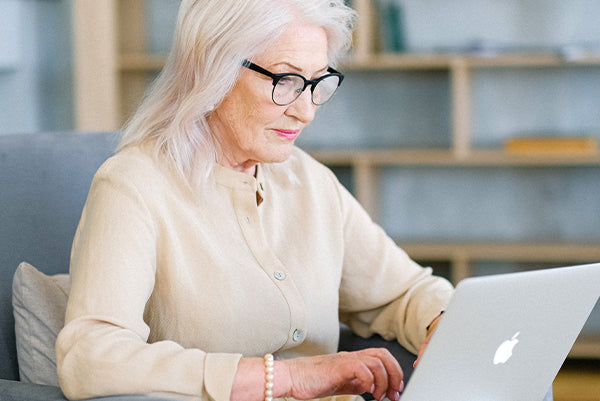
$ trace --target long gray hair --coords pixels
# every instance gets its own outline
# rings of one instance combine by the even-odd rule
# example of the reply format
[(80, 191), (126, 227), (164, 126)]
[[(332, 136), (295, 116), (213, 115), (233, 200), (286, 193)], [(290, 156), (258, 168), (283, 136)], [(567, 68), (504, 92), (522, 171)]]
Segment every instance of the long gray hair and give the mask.
[(243, 59), (250, 58), (262, 52), (282, 34), (287, 24), (300, 20), (323, 27), (327, 33), (329, 63), (334, 67), (351, 45), (355, 12), (344, 5), (344, 0), (182, 0), (178, 15), (172, 50), (162, 71), (152, 85), (139, 109), (126, 125), (119, 149), (138, 144), (150, 139), (156, 139), (156, 153), (166, 156), (174, 165), (180, 174), (189, 179), (192, 171), (198, 161), (203, 160), (207, 169), (216, 162), (219, 150), (207, 121), (208, 116), (232, 89), (239, 75)]

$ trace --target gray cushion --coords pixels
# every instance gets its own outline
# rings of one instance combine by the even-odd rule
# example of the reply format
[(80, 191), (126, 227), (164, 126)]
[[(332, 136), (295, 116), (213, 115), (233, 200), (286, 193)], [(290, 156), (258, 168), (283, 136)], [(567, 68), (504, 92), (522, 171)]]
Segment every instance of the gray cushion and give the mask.
[(21, 381), (44, 385), (59, 386), (56, 369), (56, 361), (55, 344), (57, 336), (64, 324), (65, 313), (70, 285), (70, 280), (67, 274), (48, 276), (40, 272), (34, 267), (24, 262), (19, 265), (14, 276), (13, 283), (13, 303), (17, 352)]

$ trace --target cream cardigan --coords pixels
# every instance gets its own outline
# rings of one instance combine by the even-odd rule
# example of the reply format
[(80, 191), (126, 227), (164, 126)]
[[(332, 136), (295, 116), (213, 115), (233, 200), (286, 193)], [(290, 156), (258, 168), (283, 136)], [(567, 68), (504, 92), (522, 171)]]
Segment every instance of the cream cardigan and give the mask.
[[(66, 324), (57, 341), (58, 374), (64, 394), (71, 399), (116, 394), (149, 394), (186, 399), (227, 401), (240, 356), (260, 356), (270, 352), (281, 358), (336, 352), (340, 318), (356, 332), (364, 337), (376, 332), (416, 352), (424, 337), (427, 324), (444, 308), (452, 293), (452, 285), (411, 261), (373, 221), (330, 171), (297, 148), (286, 163), (260, 166), (256, 178), (217, 165), (200, 186), (190, 187), (165, 161), (154, 157), (152, 146), (130, 148), (110, 158), (96, 173), (74, 241), (71, 258), (72, 286), (66, 316)], [(265, 201), (257, 206), (257, 191)]]

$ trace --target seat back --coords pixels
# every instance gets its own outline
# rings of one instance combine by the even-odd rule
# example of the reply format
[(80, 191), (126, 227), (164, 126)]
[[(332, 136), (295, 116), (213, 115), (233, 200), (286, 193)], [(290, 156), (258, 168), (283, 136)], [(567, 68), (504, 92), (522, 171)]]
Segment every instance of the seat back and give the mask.
[(0, 379), (18, 380), (18, 368), (14, 332), (14, 321), (12, 307), (12, 281), (15, 270), (20, 262), (27, 261), (46, 274), (68, 273), (70, 251), (73, 238), (95, 171), (113, 152), (119, 140), (117, 133), (94, 133), (54, 132), (47, 133), (0, 136)]

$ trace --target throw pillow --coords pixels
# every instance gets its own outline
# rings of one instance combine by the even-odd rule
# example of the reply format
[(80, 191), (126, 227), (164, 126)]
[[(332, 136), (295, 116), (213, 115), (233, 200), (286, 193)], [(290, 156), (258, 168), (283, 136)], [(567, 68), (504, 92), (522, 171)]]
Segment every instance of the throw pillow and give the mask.
[(28, 263), (23, 262), (18, 267), (13, 279), (13, 309), (15, 320), (15, 330), (17, 353), (21, 381), (45, 385), (59, 386), (57, 374), (55, 344), (58, 333), (63, 327), (68, 296), (70, 288), (70, 280), (67, 274), (48, 276), (42, 273)]

